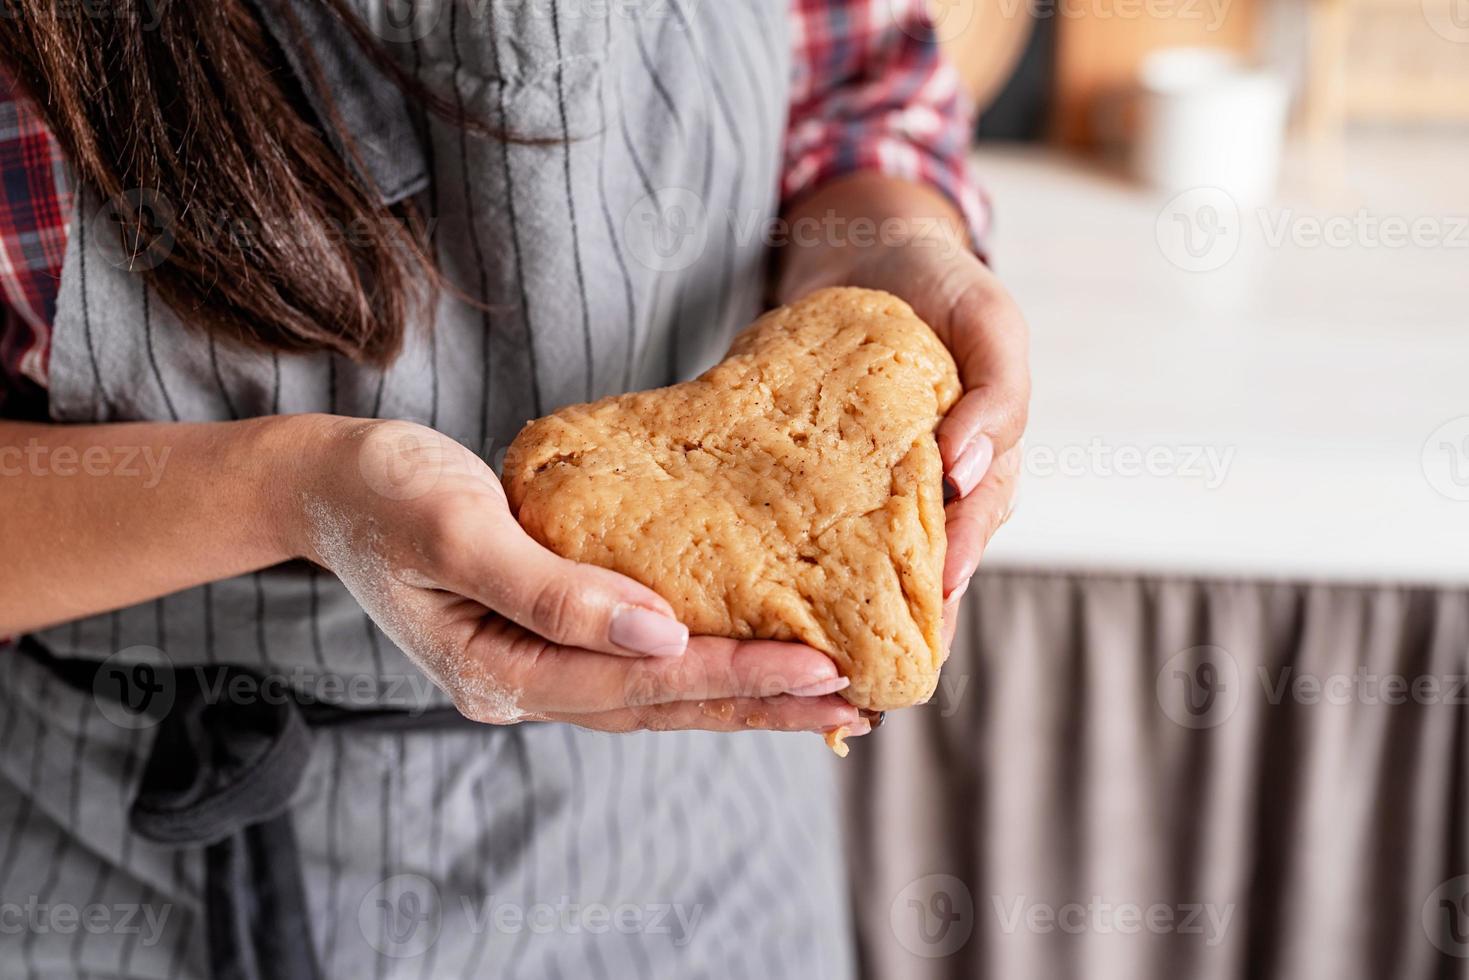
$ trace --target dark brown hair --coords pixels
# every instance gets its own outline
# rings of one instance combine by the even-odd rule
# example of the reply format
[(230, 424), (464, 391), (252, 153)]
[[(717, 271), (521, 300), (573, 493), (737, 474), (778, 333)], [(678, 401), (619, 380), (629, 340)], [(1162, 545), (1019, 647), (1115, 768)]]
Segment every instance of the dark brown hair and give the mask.
[[(52, 0), (0, 0), (0, 60), (35, 102), (80, 178), (99, 190), (124, 226), (124, 250), (149, 248), (154, 208), (140, 206), (140, 197), (169, 202), (167, 259), (135, 265), (150, 286), (190, 324), (256, 348), (284, 351), (331, 350), (366, 363), (385, 364), (400, 351), (407, 325), (440, 285), (422, 219), (410, 202), (386, 207), (326, 138), (322, 127), (336, 121), (315, 119), (283, 57), (245, 0), (174, 0), (161, 4), (135, 0), (113, 0), (98, 11)], [(435, 112), (450, 111), (391, 60), (342, 0), (325, 0), (371, 58)]]

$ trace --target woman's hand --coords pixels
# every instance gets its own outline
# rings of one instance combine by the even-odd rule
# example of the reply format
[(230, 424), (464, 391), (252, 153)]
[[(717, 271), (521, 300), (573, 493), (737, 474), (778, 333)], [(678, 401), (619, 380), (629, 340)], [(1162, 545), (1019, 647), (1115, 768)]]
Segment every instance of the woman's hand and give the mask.
[(563, 559), (534, 542), (513, 519), (495, 473), (469, 449), (430, 429), (408, 423), (323, 418), (318, 453), (298, 497), (299, 524), (290, 530), (300, 553), (337, 574), (381, 627), (473, 719), (497, 725), (531, 719), (569, 722), (592, 729), (827, 730), (846, 724), (858, 735), (868, 726), (835, 692), (846, 686), (829, 657), (811, 648), (789, 643), (690, 637), (667, 602), (649, 588), (612, 571)]
[[(858, 173), (823, 187), (788, 216), (793, 244), (785, 249), (776, 299), (785, 304), (819, 288), (842, 285), (881, 289), (905, 299), (953, 353), (965, 392), (937, 428), (937, 439), (945, 469), (948, 546), (943, 577), (946, 638), (952, 638), (957, 606), (993, 533), (1007, 520), (1014, 506), (1029, 399), (1028, 330), (1016, 304), (994, 274), (973, 254), (957, 212), (935, 190), (873, 173)], [(823, 228), (826, 238), (802, 242), (801, 220)], [(865, 235), (858, 235), (859, 219), (876, 228)]]
[(948, 543), (943, 580), (946, 609), (946, 628), (952, 636), (954, 612), (992, 536), (1009, 517), (1015, 502), (1029, 394), (1027, 328), (1019, 310), (999, 281), (973, 253), (920, 239), (880, 251), (870, 251), (850, 270), (845, 284), (886, 290), (906, 300), (948, 346), (957, 364), (964, 393), (939, 425), (936, 435), (946, 474), (946, 526)]

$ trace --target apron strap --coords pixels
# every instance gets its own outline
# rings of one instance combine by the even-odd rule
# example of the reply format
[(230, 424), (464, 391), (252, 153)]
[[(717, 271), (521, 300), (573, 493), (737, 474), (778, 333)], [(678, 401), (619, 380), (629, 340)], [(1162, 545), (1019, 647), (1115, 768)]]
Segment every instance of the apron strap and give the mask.
[[(162, 721), (128, 818), (137, 833), (161, 845), (210, 844), (236, 836), (246, 827), (271, 820), (286, 810), (310, 760), (311, 734), (292, 699), (254, 697), (242, 702), (222, 699), (212, 704), (208, 692), (226, 692), (231, 683), (259, 681), (240, 668), (226, 666), (173, 671), (174, 705)], [(262, 691), (258, 684), (236, 689)]]
[[(253, 697), (245, 701), (210, 695), (233, 690), (264, 691), (259, 674), (232, 665), (174, 669), (154, 667), (171, 673), (174, 701), (160, 722), (128, 820), (138, 835), (167, 847), (203, 847), (205, 855), (205, 898), (210, 971), (215, 980), (320, 980), (324, 975), (316, 956), (290, 805), (309, 765), (315, 728), (391, 732), (483, 728), (449, 706), (414, 712), (390, 709), (350, 710), (313, 702), (300, 704), (293, 698)], [(56, 658), (33, 644), (26, 651), (72, 687), (94, 695), (99, 662)]]
[[(319, 980), (322, 976), (311, 939), (295, 831), (287, 810), (310, 761), (311, 735), (293, 700), (259, 698), (211, 703), (206, 691), (224, 692), (246, 672), (232, 666), (173, 671), (175, 701), (160, 725), (128, 818), (138, 835), (165, 846), (205, 846), (205, 896), (208, 945), (212, 975), (220, 980)], [(238, 689), (261, 691), (258, 685)]]
[(320, 0), (252, 0), (262, 22), (280, 48), (317, 120), (333, 147), (363, 181), (375, 189), (382, 204), (392, 205), (424, 190), (431, 179), (413, 112), (401, 87), (372, 61), (332, 10)]
[(210, 974), (217, 980), (320, 980), (324, 975), (315, 955), (294, 827), (288, 814), (279, 814), (269, 820), (246, 828), (205, 848), (205, 895)]

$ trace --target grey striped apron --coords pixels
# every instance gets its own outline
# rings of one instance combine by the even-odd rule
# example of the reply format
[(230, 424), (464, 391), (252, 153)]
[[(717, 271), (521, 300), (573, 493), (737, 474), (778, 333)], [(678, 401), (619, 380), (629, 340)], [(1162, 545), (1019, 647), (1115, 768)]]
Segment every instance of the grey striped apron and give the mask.
[[(495, 462), (524, 420), (566, 403), (684, 378), (712, 361), (759, 306), (766, 260), (759, 225), (775, 212), (791, 42), (784, 0), (421, 3), (404, 23), (400, 3), (359, 0), (358, 7), (405, 66), (455, 105), (536, 145), (497, 142), (434, 118), (416, 117), (426, 182), (405, 171), (400, 193), (416, 190), (451, 288), (439, 298), (432, 330), (415, 330), (402, 357), (381, 372), (333, 356), (264, 356), (227, 347), (187, 328), (121, 264), (97, 194), (80, 187), (61, 287), (51, 362), (51, 410), (56, 421), (215, 420), (304, 411), (416, 420), (441, 430)], [(446, 732), (319, 730), (291, 810), (310, 918), (302, 932), (327, 976), (843, 977), (851, 972), (848, 914), (831, 797), (832, 759), (812, 735), (655, 733), (616, 737), (545, 724)], [(158, 730), (149, 717), (61, 683), (34, 659), (7, 654), (0, 666), (0, 828), (0, 975), (186, 977), (207, 974), (200, 849), (162, 846), (131, 832), (125, 817)], [(146, 679), (206, 665), (238, 665), (329, 706), (426, 710), (447, 704), (329, 573), (291, 564), (51, 629), (32, 638), (49, 656), (100, 661), (149, 697), (170, 697)], [(393, 147), (347, 89), (337, 95), (371, 177), (393, 172)]]

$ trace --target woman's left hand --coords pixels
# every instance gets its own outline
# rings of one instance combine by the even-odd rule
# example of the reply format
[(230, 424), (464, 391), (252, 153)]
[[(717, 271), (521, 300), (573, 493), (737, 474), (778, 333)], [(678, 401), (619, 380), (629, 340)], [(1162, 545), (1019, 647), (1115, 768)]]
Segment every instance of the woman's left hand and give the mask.
[[(943, 577), (946, 640), (952, 639), (957, 606), (993, 533), (1009, 518), (1015, 500), (1029, 400), (1028, 328), (1017, 306), (998, 279), (967, 245), (955, 222), (913, 220), (914, 232), (894, 240), (857, 246), (799, 249), (788, 265), (777, 298), (786, 303), (818, 288), (841, 285), (881, 289), (903, 298), (928, 323), (953, 354), (965, 392), (937, 428), (937, 439), (945, 469), (948, 546)], [(880, 176), (863, 174), (850, 182), (867, 184), (859, 198), (866, 201), (914, 193), (913, 185), (897, 186)]]

